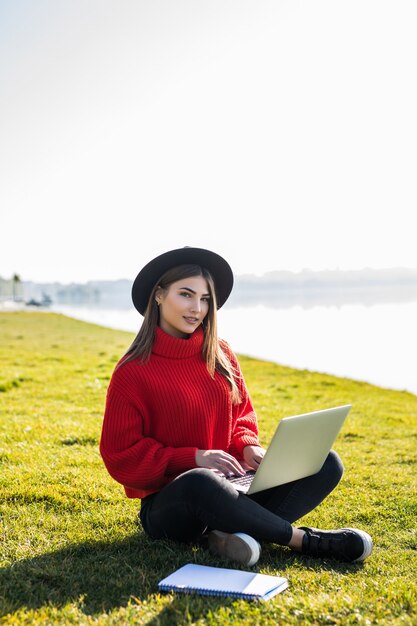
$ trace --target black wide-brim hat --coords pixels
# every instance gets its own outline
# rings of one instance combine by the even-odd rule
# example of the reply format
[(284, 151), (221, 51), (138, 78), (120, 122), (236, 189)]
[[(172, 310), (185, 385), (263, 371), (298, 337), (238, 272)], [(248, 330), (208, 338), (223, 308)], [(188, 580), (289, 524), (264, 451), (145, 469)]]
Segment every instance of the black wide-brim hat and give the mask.
[(212, 276), (215, 287), (217, 304), (217, 308), (221, 308), (228, 298), (231, 292), (234, 280), (232, 270), (229, 264), (219, 255), (211, 251), (205, 249), (192, 247), (183, 247), (183, 248), (172, 250), (158, 256), (145, 265), (139, 273), (134, 281), (132, 288), (132, 299), (135, 307), (141, 315), (144, 315), (152, 289), (153, 289), (165, 272), (174, 267), (185, 264), (194, 264), (206, 268)]

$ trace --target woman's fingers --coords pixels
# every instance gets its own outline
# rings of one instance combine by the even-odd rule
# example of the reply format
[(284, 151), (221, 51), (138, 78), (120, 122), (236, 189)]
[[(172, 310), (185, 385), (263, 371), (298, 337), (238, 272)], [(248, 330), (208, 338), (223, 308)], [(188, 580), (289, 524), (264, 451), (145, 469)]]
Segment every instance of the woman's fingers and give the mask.
[(245, 473), (243, 469), (236, 459), (230, 455), (224, 452), (212, 451), (211, 459), (214, 464), (214, 466), (221, 470), (225, 475), (232, 474), (243, 474)]
[(229, 455), (228, 454), (226, 458), (222, 458), (220, 462), (221, 462), (223, 466), (226, 470), (224, 473), (239, 474), (244, 474), (245, 472), (242, 467), (235, 458)]
[(243, 452), (244, 460), (252, 469), (256, 470), (260, 463), (265, 453), (265, 449), (259, 446), (248, 445), (244, 448)]
[(196, 462), (198, 466), (217, 470), (224, 474), (244, 474), (245, 472), (237, 460), (232, 455), (220, 450), (198, 450), (196, 454)]
[[(214, 470), (219, 473), (223, 474), (227, 476), (232, 474), (241, 475), (245, 475), (245, 470), (242, 466), (233, 456), (222, 450), (198, 450), (196, 454), (196, 463), (199, 467), (203, 467)], [(256, 470), (260, 463), (266, 451), (262, 447), (249, 445), (244, 448), (244, 462), (246, 467), (252, 469)]]
[(261, 451), (259, 452), (255, 453), (253, 458), (256, 463), (260, 464), (265, 453), (266, 452), (262, 449), (258, 449)]

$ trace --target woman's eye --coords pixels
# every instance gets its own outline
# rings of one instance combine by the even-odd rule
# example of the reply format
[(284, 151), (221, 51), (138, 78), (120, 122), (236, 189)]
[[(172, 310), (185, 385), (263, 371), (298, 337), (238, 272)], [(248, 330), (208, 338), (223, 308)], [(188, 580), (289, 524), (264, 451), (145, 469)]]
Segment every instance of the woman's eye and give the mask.
[[(187, 297), (185, 298), (189, 298), (193, 295), (187, 292), (180, 292), (180, 296)], [(209, 303), (210, 301), (210, 297), (203, 297), (202, 296), (201, 301)]]

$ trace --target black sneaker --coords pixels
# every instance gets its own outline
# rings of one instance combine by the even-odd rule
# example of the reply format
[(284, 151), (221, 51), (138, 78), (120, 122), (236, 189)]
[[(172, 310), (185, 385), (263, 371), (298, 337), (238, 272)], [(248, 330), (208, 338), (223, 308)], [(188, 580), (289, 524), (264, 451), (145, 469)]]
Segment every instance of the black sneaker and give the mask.
[(372, 551), (372, 540), (369, 534), (361, 530), (350, 528), (346, 528), (330, 531), (325, 531), (313, 528), (303, 527), (299, 528), (305, 531), (302, 547), (302, 553), (309, 556), (325, 558), (327, 557), (342, 561), (354, 562), (355, 561), (362, 561), (368, 557)]

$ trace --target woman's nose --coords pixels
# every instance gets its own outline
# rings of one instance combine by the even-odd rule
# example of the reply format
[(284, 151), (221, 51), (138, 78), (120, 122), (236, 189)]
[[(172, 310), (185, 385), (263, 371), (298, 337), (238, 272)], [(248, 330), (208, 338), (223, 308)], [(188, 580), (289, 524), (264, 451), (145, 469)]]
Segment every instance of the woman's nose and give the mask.
[(194, 301), (193, 300), (191, 310), (196, 312), (200, 312), (201, 310), (201, 302), (198, 300)]

